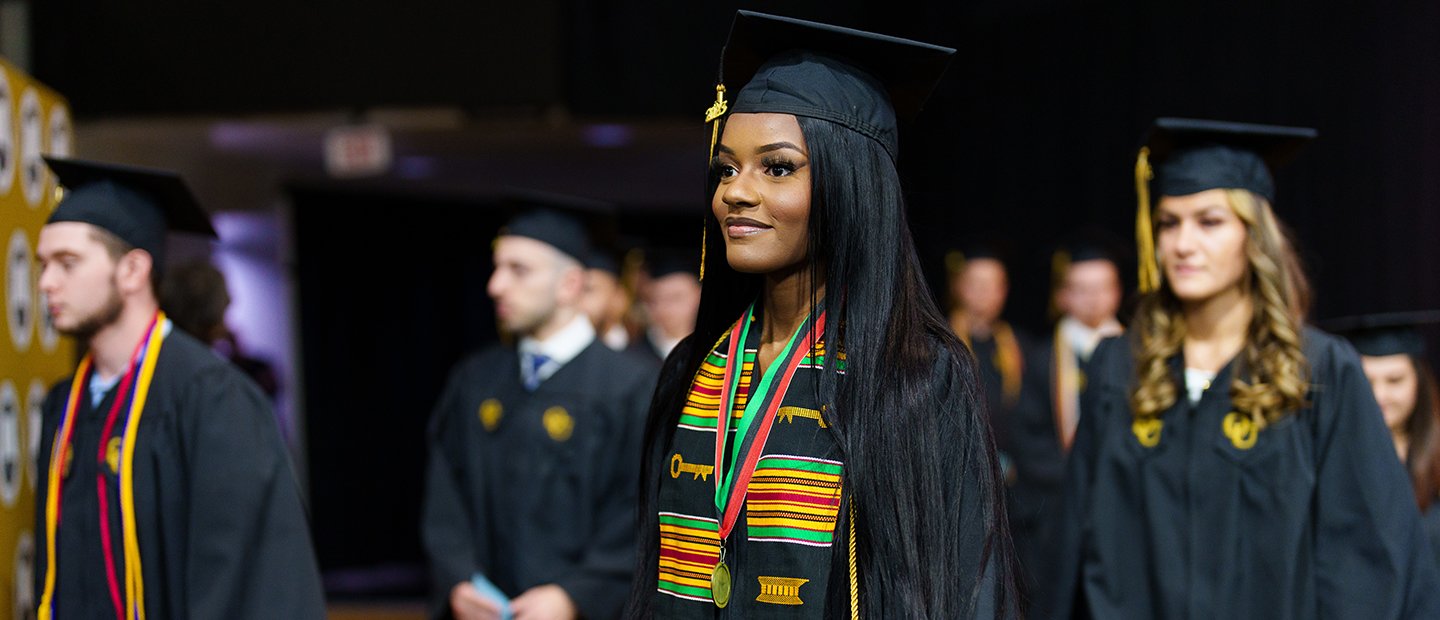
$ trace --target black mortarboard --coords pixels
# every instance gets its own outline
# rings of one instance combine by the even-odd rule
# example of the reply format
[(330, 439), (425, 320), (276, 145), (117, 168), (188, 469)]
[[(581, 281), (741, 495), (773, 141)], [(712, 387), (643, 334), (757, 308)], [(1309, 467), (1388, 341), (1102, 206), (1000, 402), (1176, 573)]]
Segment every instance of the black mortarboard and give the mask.
[[(937, 83), (955, 50), (950, 48), (814, 22), (747, 11), (737, 12), (722, 57), (720, 84), (744, 85), (736, 94), (730, 112), (752, 113), (759, 112), (785, 113), (831, 121), (878, 141), (895, 160), (898, 154), (897, 119), (913, 119)], [(719, 116), (712, 113), (707, 121)]]
[(1057, 246), (1052, 256), (1052, 270), (1058, 278), (1070, 264), (1095, 260), (1106, 260), (1118, 266), (1122, 253), (1119, 242), (1114, 235), (1102, 229), (1094, 227), (1084, 227), (1067, 236), (1065, 240)]
[(498, 236), (520, 236), (542, 241), (591, 268), (598, 256), (595, 248), (603, 246), (595, 241), (613, 227), (613, 206), (607, 203), (571, 196), (527, 190), (511, 190), (504, 201), (516, 213), (499, 231)]
[(694, 250), (666, 248), (664, 249), (653, 249), (645, 251), (645, 263), (647, 271), (651, 278), (658, 278), (679, 273), (689, 274), (693, 276), (698, 276), (699, 262)]
[(157, 269), (164, 263), (165, 234), (167, 230), (217, 237), (208, 217), (182, 179), (172, 172), (98, 162), (46, 157), (46, 162), (66, 192), (46, 223), (69, 222), (87, 223), (106, 230), (134, 247), (149, 252)]
[(1155, 195), (1182, 196), (1218, 188), (1250, 190), (1274, 203), (1275, 189), (1272, 170), (1285, 162), (1317, 134), (1316, 129), (1177, 118), (1160, 118), (1155, 121), (1147, 139), (1150, 160), (1155, 169), (1154, 190)]
[(1425, 345), (1420, 328), (1440, 323), (1440, 311), (1418, 311), (1365, 315), (1328, 320), (1323, 323), (1324, 327), (1347, 338), (1362, 356), (1383, 356), (1405, 354), (1418, 357), (1424, 355)]
[(606, 272), (616, 276), (620, 276), (620, 261), (615, 252), (611, 248), (596, 247), (591, 250), (589, 258), (584, 262), (587, 268), (593, 269)]
[(1155, 259), (1150, 214), (1151, 180), (1155, 194), (1162, 196), (1183, 196), (1213, 189), (1245, 189), (1273, 203), (1275, 199), (1274, 168), (1288, 160), (1305, 144), (1317, 136), (1316, 130), (1309, 128), (1265, 125), (1219, 121), (1162, 117), (1155, 120), (1138, 155), (1135, 172), (1139, 204), (1136, 229), (1140, 271), (1139, 281), (1142, 293), (1154, 290), (1159, 287), (1159, 269)]

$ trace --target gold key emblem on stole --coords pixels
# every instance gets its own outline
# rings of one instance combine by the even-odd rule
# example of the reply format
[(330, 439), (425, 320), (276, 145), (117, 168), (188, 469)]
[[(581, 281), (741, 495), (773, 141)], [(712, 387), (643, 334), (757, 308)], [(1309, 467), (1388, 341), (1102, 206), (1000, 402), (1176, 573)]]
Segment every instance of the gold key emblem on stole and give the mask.
[(688, 473), (693, 474), (693, 479), (698, 480), (708, 480), (708, 476), (712, 474), (714, 470), (714, 466), (685, 463), (681, 454), (677, 453), (671, 458), (670, 471), (672, 478), (678, 478), (681, 474)]

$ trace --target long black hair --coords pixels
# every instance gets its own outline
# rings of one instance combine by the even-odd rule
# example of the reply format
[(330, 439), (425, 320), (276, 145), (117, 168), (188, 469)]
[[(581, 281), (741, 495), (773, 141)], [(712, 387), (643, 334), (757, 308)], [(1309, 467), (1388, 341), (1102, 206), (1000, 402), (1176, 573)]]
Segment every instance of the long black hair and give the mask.
[[(898, 174), (891, 157), (876, 141), (826, 120), (797, 117), (809, 150), (812, 190), (808, 231), (812, 288), (825, 282), (828, 317), (822, 336), (827, 349), (846, 353), (846, 370), (843, 379), (835, 366), (838, 356), (827, 356), (816, 395), (845, 464), (843, 486), (855, 507), (862, 610), (865, 617), (969, 617), (992, 604), (999, 615), (1015, 612), (1014, 565), (993, 442), (980, 401), (976, 365), (971, 353), (951, 334), (924, 281), (907, 220)], [(740, 273), (729, 267), (718, 221), (706, 216), (705, 278), (695, 329), (665, 360), (647, 423), (641, 492), (639, 569), (626, 615), (647, 618), (656, 589), (659, 540), (656, 507), (663, 458), (668, 454), (683, 403), (703, 357), (761, 291), (762, 276)], [(829, 616), (849, 608), (847, 544), (836, 544), (832, 566)], [(836, 531), (839, 541), (848, 536), (849, 512), (842, 509)], [(707, 188), (713, 197), (719, 179), (712, 174)]]

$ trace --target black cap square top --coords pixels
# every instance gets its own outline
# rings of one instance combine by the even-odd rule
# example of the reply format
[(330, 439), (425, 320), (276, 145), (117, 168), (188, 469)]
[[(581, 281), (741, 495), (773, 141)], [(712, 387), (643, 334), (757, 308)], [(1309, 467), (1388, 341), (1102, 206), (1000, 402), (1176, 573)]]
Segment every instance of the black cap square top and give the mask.
[(509, 189), (503, 200), (513, 215), (500, 230), (497, 236), (517, 236), (529, 238), (548, 244), (589, 268), (604, 268), (598, 250), (609, 244), (614, 232), (614, 205), (586, 198), (533, 190)]
[(1167, 117), (1156, 119), (1146, 139), (1150, 160), (1155, 170), (1155, 195), (1184, 196), (1212, 189), (1245, 189), (1275, 202), (1274, 169), (1292, 158), (1304, 145), (1317, 136), (1316, 130), (1307, 128)]
[(136, 248), (150, 252), (156, 265), (163, 265), (165, 234), (167, 230), (218, 237), (208, 217), (184, 181), (174, 172), (100, 162), (46, 157), (46, 162), (66, 192), (46, 223), (71, 222), (87, 223), (108, 231)]
[(1419, 357), (1425, 354), (1425, 344), (1421, 328), (1440, 323), (1440, 310), (1399, 312), (1365, 315), (1333, 319), (1323, 322), (1322, 326), (1347, 338), (1361, 355), (1376, 357), (1403, 354)]
[(722, 55), (720, 84), (745, 84), (736, 95), (730, 112), (749, 113), (783, 113), (835, 122), (879, 142), (895, 161), (898, 154), (897, 120), (912, 120), (939, 81), (955, 49), (805, 20), (738, 10)]

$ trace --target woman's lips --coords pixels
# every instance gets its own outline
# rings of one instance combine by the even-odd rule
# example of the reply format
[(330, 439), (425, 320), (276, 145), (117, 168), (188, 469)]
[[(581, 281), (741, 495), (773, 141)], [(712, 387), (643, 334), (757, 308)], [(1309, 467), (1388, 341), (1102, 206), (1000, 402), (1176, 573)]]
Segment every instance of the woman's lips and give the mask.
[(731, 238), (742, 238), (755, 235), (771, 229), (772, 227), (748, 218), (731, 218), (726, 220), (726, 229), (727, 235)]

